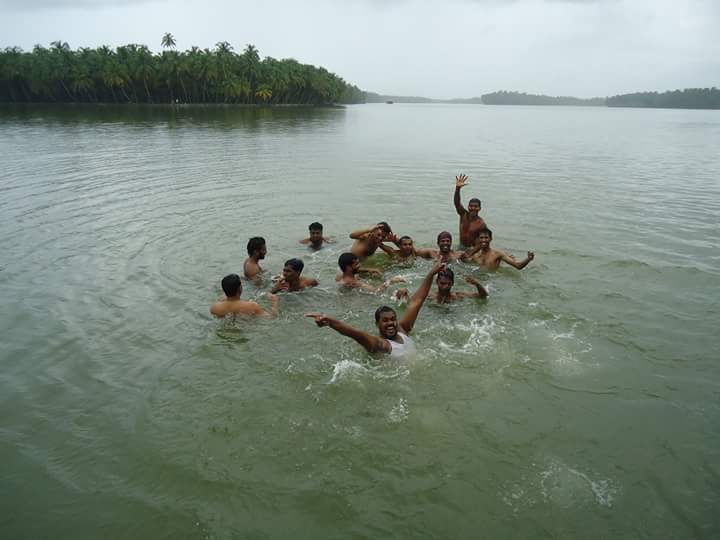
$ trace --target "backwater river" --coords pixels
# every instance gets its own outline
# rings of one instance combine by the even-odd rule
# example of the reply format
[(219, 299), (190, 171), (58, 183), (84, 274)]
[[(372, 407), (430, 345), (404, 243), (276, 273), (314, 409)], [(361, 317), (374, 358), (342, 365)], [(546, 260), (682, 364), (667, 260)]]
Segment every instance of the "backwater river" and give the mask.
[[(381, 104), (332, 109), (197, 107), (1, 107), (0, 126), (0, 526), (3, 538), (253, 538), (718, 538), (720, 530), (720, 111)], [(336, 285), (337, 257), (350, 246), (349, 232), (383, 220), (424, 247), (434, 247), (437, 233), (447, 228), (457, 239), (458, 221), (452, 202), (455, 174), (471, 177), (461, 196), (482, 198), (482, 214), (494, 233), (493, 246), (522, 259), (532, 249), (537, 257), (522, 272), (508, 267), (492, 274), (467, 264), (454, 264), (458, 292), (472, 289), (461, 278), (474, 274), (488, 289), (491, 297), (443, 307), (426, 302), (414, 329), (418, 358), (401, 363), (371, 359), (355, 342), (302, 316), (317, 309), (373, 333), (373, 311), (382, 304), (399, 307), (391, 293), (339, 292)], [(214, 320), (208, 313), (224, 275), (241, 271), (249, 236), (266, 237), (268, 274), (278, 274), (287, 258), (300, 257), (319, 288), (282, 296), (276, 320)], [(320, 221), (337, 242), (314, 254), (298, 244), (312, 221)], [(393, 267), (382, 255), (372, 260), (416, 289), (431, 263)], [(243, 296), (268, 307), (267, 288), (246, 284)]]

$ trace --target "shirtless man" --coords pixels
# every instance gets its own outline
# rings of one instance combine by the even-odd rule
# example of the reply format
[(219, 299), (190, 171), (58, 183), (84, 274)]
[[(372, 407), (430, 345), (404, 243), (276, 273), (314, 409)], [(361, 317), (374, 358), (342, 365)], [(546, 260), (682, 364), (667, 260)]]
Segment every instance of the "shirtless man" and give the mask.
[(455, 208), (460, 218), (459, 228), (460, 238), (460, 243), (466, 247), (470, 247), (474, 245), (478, 234), (481, 229), (488, 228), (483, 218), (478, 215), (481, 209), (481, 201), (475, 197), (469, 200), (467, 210), (462, 205), (460, 195), (460, 191), (468, 182), (468, 177), (463, 174), (456, 176), (456, 186), (454, 194), (454, 202)]
[(350, 234), (350, 238), (354, 240), (353, 244), (350, 251), (362, 260), (374, 254), (383, 242), (387, 240), (391, 241), (397, 244), (397, 239), (391, 230), (390, 226), (385, 222), (381, 222), (376, 225), (368, 229), (354, 231)]
[[(452, 292), (452, 288), (454, 284), (454, 272), (449, 268), (445, 268), (438, 273), (436, 278), (437, 290), (432, 296), (438, 304), (444, 304), (451, 303), (466, 298), (479, 298), (483, 299), (487, 298), (488, 294), (486, 290), (477, 279), (471, 276), (466, 276), (464, 281), (476, 287), (477, 292)], [(408, 298), (409, 294), (407, 289), (401, 289), (396, 292), (396, 299)]]
[(316, 324), (320, 327), (328, 326), (339, 333), (355, 340), (370, 353), (388, 354), (392, 358), (399, 359), (413, 356), (416, 352), (415, 346), (409, 335), (413, 328), (420, 310), (431, 288), (434, 275), (444, 268), (444, 263), (437, 262), (427, 275), (418, 290), (414, 293), (402, 318), (398, 323), (396, 311), (387, 306), (382, 306), (375, 311), (375, 322), (380, 336), (374, 336), (353, 327), (341, 321), (324, 315), (320, 313), (307, 313), (306, 316), (314, 319)]
[(424, 248), (415, 248), (415, 255), (428, 259), (438, 259), (442, 262), (447, 263), (453, 262), (459, 260), (464, 260), (467, 252), (452, 250), (452, 234), (446, 231), (443, 231), (437, 235), (437, 243), (438, 249)]
[(347, 252), (340, 255), (338, 260), (338, 264), (342, 273), (335, 279), (343, 286), (349, 288), (360, 288), (370, 292), (379, 293), (385, 290), (390, 284), (395, 283), (404, 282), (403, 278), (396, 277), (389, 280), (379, 286), (374, 286), (358, 278), (357, 275), (361, 270), (359, 258), (352, 253)]
[(309, 237), (299, 241), (300, 244), (308, 245), (310, 249), (317, 250), (321, 249), (323, 247), (323, 243), (334, 243), (334, 238), (323, 236), (323, 225), (318, 222), (314, 222), (309, 225)]
[(237, 274), (231, 274), (222, 278), (221, 285), (226, 297), (226, 298), (213, 304), (210, 309), (210, 313), (219, 318), (223, 318), (227, 315), (234, 314), (257, 316), (268, 318), (273, 317), (277, 315), (279, 299), (276, 295), (272, 294), (268, 295), (271, 302), (271, 312), (267, 312), (259, 305), (255, 302), (241, 300), (240, 297), (242, 293), (242, 284), (240, 278)]
[(466, 253), (465, 261), (475, 263), (490, 270), (497, 270), (501, 263), (504, 262), (520, 270), (529, 264), (535, 257), (534, 252), (528, 250), (526, 259), (519, 262), (515, 260), (512, 256), (508, 255), (501, 251), (492, 249), (490, 246), (492, 239), (492, 231), (485, 229), (479, 232), (476, 245)]
[(312, 278), (302, 277), (301, 273), (304, 267), (304, 261), (294, 258), (286, 261), (282, 273), (282, 277), (271, 290), (273, 294), (281, 291), (290, 292), (300, 291), (306, 288), (313, 287), (318, 285), (318, 281)]
[(243, 267), (245, 278), (256, 281), (258, 280), (261, 272), (263, 271), (259, 264), (259, 261), (265, 258), (267, 251), (266, 243), (263, 237), (252, 237), (248, 242), (247, 247), (248, 257), (245, 261)]
[(393, 259), (405, 263), (411, 263), (415, 261), (416, 256), (416, 252), (412, 238), (408, 236), (403, 236), (399, 238), (397, 245), (399, 249), (396, 250), (384, 244), (380, 244), (379, 248), (389, 255)]

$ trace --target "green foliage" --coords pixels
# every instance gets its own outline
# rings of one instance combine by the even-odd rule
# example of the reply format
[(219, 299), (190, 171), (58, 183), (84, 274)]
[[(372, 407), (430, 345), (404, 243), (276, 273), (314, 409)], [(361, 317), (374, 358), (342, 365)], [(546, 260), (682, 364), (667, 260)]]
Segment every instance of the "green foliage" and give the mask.
[(663, 92), (664, 93), (647, 92), (619, 95), (607, 98), (607, 106), (613, 107), (671, 108), (702, 109), (720, 109), (720, 89), (713, 87), (711, 88), (695, 88)]
[(490, 105), (542, 105), (585, 106), (605, 106), (605, 98), (597, 98), (585, 99), (563, 96), (558, 97), (505, 91), (501, 91), (488, 94), (481, 95), (482, 103)]
[(0, 50), (0, 102), (180, 103), (291, 104), (324, 105), (338, 103), (364, 103), (365, 93), (324, 68), (300, 63), (292, 59), (277, 60), (269, 57), (261, 59), (257, 48), (250, 44), (238, 55), (229, 42), (219, 42), (214, 50), (193, 47), (185, 52), (171, 50), (175, 43), (173, 35), (167, 32), (161, 41), (166, 50), (156, 55), (144, 45), (130, 44), (113, 49), (103, 46), (95, 49), (83, 48), (73, 51), (66, 42), (56, 41), (48, 49), (38, 45), (30, 53), (16, 47)]

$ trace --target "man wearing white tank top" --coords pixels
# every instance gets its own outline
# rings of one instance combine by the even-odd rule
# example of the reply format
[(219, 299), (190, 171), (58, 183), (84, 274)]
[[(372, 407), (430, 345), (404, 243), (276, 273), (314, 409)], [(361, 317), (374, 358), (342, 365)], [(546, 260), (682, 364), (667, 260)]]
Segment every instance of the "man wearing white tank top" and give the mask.
[(380, 336), (374, 336), (353, 327), (341, 321), (324, 315), (320, 313), (307, 313), (306, 316), (313, 318), (319, 327), (328, 326), (341, 334), (354, 339), (370, 353), (382, 353), (399, 358), (411, 355), (416, 352), (415, 346), (409, 335), (413, 328), (420, 310), (432, 286), (433, 277), (445, 267), (444, 263), (436, 262), (418, 289), (413, 295), (402, 318), (398, 322), (395, 310), (387, 306), (382, 306), (375, 311), (375, 322)]

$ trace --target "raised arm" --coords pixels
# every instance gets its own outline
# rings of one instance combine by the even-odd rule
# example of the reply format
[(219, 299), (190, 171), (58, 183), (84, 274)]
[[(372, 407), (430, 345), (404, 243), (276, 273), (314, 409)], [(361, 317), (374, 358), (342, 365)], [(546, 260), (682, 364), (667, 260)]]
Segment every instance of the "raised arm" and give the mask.
[(463, 174), (458, 175), (460, 176), (456, 176), (456, 186), (454, 194), (454, 203), (456, 211), (458, 215), (463, 216), (467, 211), (462, 205), (461, 201), (460, 192), (461, 188), (467, 185), (467, 181), (468, 177)]
[(409, 335), (413, 328), (421, 307), (430, 291), (432, 285), (433, 277), (447, 265), (437, 261), (424, 279), (421, 285), (411, 298), (408, 307), (399, 323), (400, 327)]
[(305, 316), (314, 319), (317, 326), (321, 327), (328, 326), (339, 333), (356, 341), (370, 353), (383, 352), (390, 352), (390, 345), (385, 340), (362, 331), (334, 318), (328, 317), (320, 313), (306, 313)]
[(372, 227), (367, 229), (353, 231), (349, 235), (351, 239), (362, 239), (367, 236), (367, 235), (379, 227), (376, 225)]
[(502, 252), (501, 252), (500, 260), (514, 267), (519, 270), (523, 269), (526, 266), (534, 259), (534, 252), (528, 250), (527, 257), (523, 260), (518, 262), (512, 257)]
[(388, 246), (387, 246), (383, 243), (378, 244), (379, 249), (380, 249), (390, 256), (394, 258), (396, 256), (397, 252), (397, 251)]
[(310, 238), (305, 238), (300, 240), (299, 239), (299, 243), (305, 245), (309, 244), (310, 242)]
[(467, 293), (469, 297), (483, 298), (483, 299), (488, 297), (488, 292), (480, 283), (477, 279), (471, 276), (466, 276), (465, 281), (470, 284), (475, 286), (477, 290), (477, 293)]
[(432, 259), (436, 258), (439, 252), (438, 250), (430, 248), (415, 248), (414, 251), (416, 256), (427, 259)]

